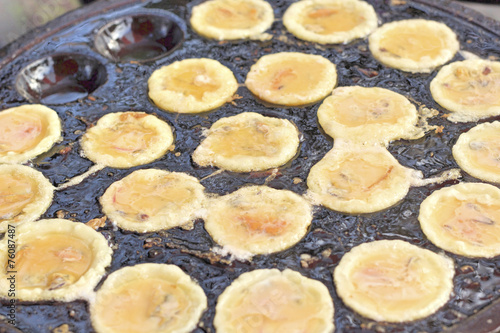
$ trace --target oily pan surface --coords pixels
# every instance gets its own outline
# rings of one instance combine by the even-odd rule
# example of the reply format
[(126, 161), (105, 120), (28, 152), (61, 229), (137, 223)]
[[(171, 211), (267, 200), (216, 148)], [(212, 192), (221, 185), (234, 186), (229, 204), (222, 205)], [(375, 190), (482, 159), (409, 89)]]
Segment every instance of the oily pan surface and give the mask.
[[(91, 94), (94, 98), (58, 105), (46, 105), (57, 111), (63, 122), (63, 142), (30, 163), (57, 185), (88, 170), (92, 163), (80, 156), (79, 139), (88, 127), (106, 113), (133, 110), (156, 114), (175, 128), (175, 151), (152, 163), (124, 170), (105, 168), (78, 185), (56, 193), (52, 204), (42, 218), (64, 217), (84, 222), (104, 216), (97, 201), (109, 185), (138, 169), (153, 168), (184, 172), (201, 179), (213, 173), (216, 168), (199, 168), (191, 161), (191, 155), (202, 139), (202, 131), (220, 118), (250, 111), (291, 120), (297, 125), (303, 137), (298, 157), (279, 171), (278, 176), (267, 185), (274, 188), (291, 190), (302, 195), (307, 189), (305, 181), (311, 166), (318, 162), (332, 147), (334, 142), (318, 128), (316, 113), (320, 103), (300, 108), (267, 107), (257, 101), (246, 88), (240, 87), (237, 93), (243, 98), (209, 113), (198, 115), (180, 115), (161, 111), (147, 98), (147, 80), (153, 71), (162, 65), (186, 58), (204, 57), (216, 59), (233, 71), (239, 83), (243, 83), (251, 66), (263, 55), (285, 51), (305, 52), (324, 56), (336, 64), (338, 73), (338, 86), (360, 85), (367, 87), (377, 86), (393, 90), (441, 112), (430, 124), (444, 126), (443, 133), (430, 132), (420, 140), (393, 142), (388, 148), (401, 164), (420, 170), (428, 177), (459, 166), (452, 159), (451, 148), (461, 133), (473, 127), (476, 123), (454, 124), (441, 117), (446, 112), (433, 101), (428, 86), (435, 74), (410, 74), (382, 66), (370, 55), (366, 38), (349, 44), (327, 47), (301, 41), (285, 31), (281, 18), (285, 10), (293, 1), (280, 0), (271, 2), (277, 19), (271, 29), (274, 39), (266, 42), (253, 41), (221, 42), (201, 38), (188, 26), (184, 44), (167, 57), (148, 63), (116, 63), (98, 54), (93, 47), (94, 32), (114, 18), (146, 9), (170, 10), (188, 23), (190, 9), (199, 2), (161, 0), (130, 4), (112, 11), (97, 13), (104, 2), (99, 2), (83, 9), (82, 13), (94, 13), (83, 20), (70, 25), (64, 18), (52, 23), (53, 27), (67, 25), (55, 33), (31, 46), (11, 60), (8, 55), (2, 59), (0, 97), (1, 109), (28, 103), (14, 88), (15, 77), (20, 70), (36, 59), (59, 52), (76, 52), (93, 56), (104, 64), (108, 74), (107, 82)], [(449, 302), (438, 312), (422, 320), (400, 324), (377, 323), (362, 317), (345, 306), (336, 294), (332, 279), (332, 272), (345, 252), (364, 242), (381, 239), (401, 239), (436, 252), (442, 252), (427, 240), (421, 230), (417, 219), (420, 203), (433, 191), (448, 184), (413, 188), (401, 203), (389, 209), (369, 215), (349, 216), (317, 206), (310, 231), (302, 241), (292, 248), (275, 254), (255, 256), (252, 262), (228, 261), (209, 250), (216, 245), (205, 230), (202, 221), (196, 221), (193, 230), (178, 228), (156, 233), (139, 234), (114, 229), (108, 224), (99, 230), (113, 246), (114, 254), (108, 274), (122, 267), (148, 262), (175, 264), (200, 283), (207, 295), (209, 308), (202, 317), (200, 327), (194, 332), (214, 332), (213, 322), (216, 299), (228, 285), (242, 273), (260, 268), (292, 269), (324, 283), (334, 298), (336, 332), (440, 332), (443, 328), (457, 324), (500, 297), (500, 259), (470, 259), (447, 253), (455, 262), (454, 292)], [(437, 7), (415, 2), (369, 0), (378, 14), (381, 23), (417, 17), (441, 21), (457, 32), (462, 49), (484, 58), (498, 59), (500, 55), (498, 34), (477, 24), (479, 16), (470, 21), (446, 11), (447, 2), (439, 2)], [(50, 332), (66, 323), (71, 332), (93, 332), (86, 303), (82, 301), (67, 303), (47, 302), (40, 304), (18, 303), (17, 316), (18, 328), (24, 332)], [(227, 194), (247, 184), (263, 185), (269, 172), (241, 173), (222, 172), (201, 182), (208, 193)], [(7, 51), (11, 53), (37, 36), (23, 38)], [(4, 300), (0, 315), (9, 313)], [(463, 60), (462, 55), (458, 53), (452, 61)], [(301, 254), (310, 255), (310, 260), (301, 260)], [(66, 147), (71, 147), (69, 153), (58, 153)], [(466, 175), (463, 181), (479, 181)]]

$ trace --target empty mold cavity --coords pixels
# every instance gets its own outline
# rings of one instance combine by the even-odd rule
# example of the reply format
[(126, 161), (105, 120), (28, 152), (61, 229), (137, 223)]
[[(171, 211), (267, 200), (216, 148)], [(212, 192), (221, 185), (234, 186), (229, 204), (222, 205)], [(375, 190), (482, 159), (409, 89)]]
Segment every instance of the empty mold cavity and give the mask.
[(107, 80), (107, 74), (104, 65), (94, 58), (87, 55), (77, 54), (65, 54), (53, 55), (36, 61), (24, 68), (19, 74), (16, 81), (16, 88), (20, 94), (31, 102), (47, 104), (62, 104), (75, 101), (81, 98), (84, 98), (93, 92)]
[(169, 12), (157, 13), (138, 14), (119, 18), (109, 23), (100, 29), (95, 38), (95, 46), (98, 52), (110, 59), (118, 62), (137, 61), (141, 62), (155, 60), (169, 54), (181, 45), (184, 39), (185, 26), (182, 20)]

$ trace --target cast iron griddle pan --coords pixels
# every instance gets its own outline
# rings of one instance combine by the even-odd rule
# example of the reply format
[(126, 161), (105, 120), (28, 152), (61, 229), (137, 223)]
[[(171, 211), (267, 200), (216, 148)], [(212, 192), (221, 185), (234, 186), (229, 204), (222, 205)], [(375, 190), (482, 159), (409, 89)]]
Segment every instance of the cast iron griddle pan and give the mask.
[[(459, 135), (477, 123), (453, 124), (442, 117), (446, 112), (433, 101), (429, 91), (429, 83), (436, 74), (409, 74), (380, 65), (369, 53), (366, 38), (346, 45), (322, 46), (298, 40), (284, 29), (281, 18), (291, 0), (270, 1), (277, 18), (271, 29), (274, 39), (266, 42), (253, 41), (219, 42), (199, 37), (189, 26), (189, 15), (192, 7), (198, 3), (185, 0), (165, 0), (149, 1), (127, 0), (122, 1), (101, 1), (75, 11), (23, 37), (3, 50), (3, 57), (0, 61), (0, 105), (2, 109), (16, 106), (44, 98), (45, 104), (57, 111), (63, 122), (64, 141), (29, 164), (46, 175), (56, 186), (88, 170), (93, 163), (80, 156), (79, 139), (88, 127), (109, 112), (136, 110), (156, 114), (174, 127), (176, 139), (175, 151), (150, 164), (125, 170), (104, 168), (78, 185), (56, 193), (52, 204), (42, 218), (63, 217), (84, 222), (104, 216), (97, 201), (109, 185), (138, 169), (157, 168), (173, 171), (182, 171), (201, 179), (213, 173), (216, 168), (199, 168), (191, 161), (191, 154), (200, 142), (202, 129), (209, 127), (218, 119), (248, 111), (289, 119), (297, 125), (303, 136), (298, 157), (280, 170), (269, 186), (279, 189), (289, 189), (302, 195), (307, 189), (305, 181), (309, 171), (332, 147), (333, 141), (322, 133), (317, 123), (316, 113), (320, 103), (300, 108), (269, 107), (258, 102), (245, 87), (239, 87), (238, 94), (243, 97), (235, 105), (227, 104), (212, 112), (199, 115), (180, 115), (161, 111), (147, 97), (147, 79), (156, 68), (184, 58), (205, 57), (216, 59), (233, 71), (238, 81), (242, 84), (252, 64), (263, 55), (284, 51), (295, 51), (322, 55), (337, 64), (339, 86), (359, 85), (367, 87), (377, 86), (390, 89), (441, 112), (429, 123), (444, 126), (443, 133), (429, 132), (424, 138), (413, 141), (396, 141), (389, 145), (390, 152), (404, 165), (420, 170), (428, 177), (457, 167), (450, 150)], [(114, 229), (109, 223), (99, 230), (111, 243), (115, 253), (108, 273), (123, 267), (148, 262), (175, 264), (197, 281), (207, 294), (209, 307), (195, 332), (214, 332), (213, 320), (217, 298), (228, 285), (242, 273), (260, 268), (293, 269), (308, 277), (319, 280), (327, 286), (334, 301), (336, 332), (440, 332), (447, 328), (457, 332), (493, 332), (499, 330), (500, 259), (471, 259), (447, 253), (455, 262), (454, 291), (448, 303), (436, 313), (422, 320), (402, 324), (378, 323), (364, 318), (345, 306), (336, 293), (331, 275), (342, 256), (353, 247), (364, 242), (382, 239), (400, 239), (436, 252), (443, 252), (426, 239), (417, 220), (420, 203), (436, 189), (453, 184), (448, 183), (411, 189), (405, 200), (390, 209), (369, 215), (351, 216), (317, 207), (310, 231), (304, 239), (291, 249), (274, 254), (256, 256), (252, 262), (229, 261), (214, 254), (210, 249), (216, 246), (204, 228), (203, 221), (196, 221), (192, 230), (179, 228), (157, 233), (138, 234)], [(114, 61), (99, 53), (94, 44), (95, 36), (102, 27), (115, 19), (129, 15), (148, 15), (152, 13), (169, 17), (165, 10), (175, 14), (185, 23), (185, 36), (177, 48), (166, 56), (152, 61)], [(446, 1), (423, 0), (409, 1), (367, 0), (375, 7), (381, 23), (417, 17), (444, 22), (458, 34), (462, 49), (484, 58), (498, 59), (500, 55), (500, 24), (460, 5)], [(46, 302), (33, 304), (20, 302), (17, 308), (17, 328), (2, 323), (0, 332), (53, 332), (56, 328), (79, 332), (93, 332), (86, 301), (68, 303)], [(68, 86), (60, 87), (62, 95), (39, 96), (16, 87), (16, 78), (21, 71), (39, 59), (54, 56), (56, 62), (75, 61), (81, 69), (88, 65), (93, 73), (79, 82), (90, 94)], [(241, 173), (222, 172), (201, 182), (209, 193), (227, 194), (247, 184), (263, 184), (270, 173)], [(7, 302), (3, 301), (0, 315), (8, 314)], [(301, 253), (313, 257), (307, 263), (301, 260)], [(465, 174), (461, 181), (479, 181)], [(463, 53), (458, 53), (452, 61), (463, 60)], [(69, 78), (80, 74), (64, 72)]]

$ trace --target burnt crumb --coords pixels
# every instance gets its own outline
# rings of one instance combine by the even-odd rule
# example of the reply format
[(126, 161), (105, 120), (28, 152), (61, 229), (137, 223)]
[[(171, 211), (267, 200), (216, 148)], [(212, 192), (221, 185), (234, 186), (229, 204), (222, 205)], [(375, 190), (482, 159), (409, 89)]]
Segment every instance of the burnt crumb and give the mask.
[(463, 286), (464, 288), (473, 290), (478, 291), (481, 289), (481, 286), (479, 282), (471, 282)]
[(445, 126), (437, 126), (435, 129), (435, 133), (438, 134), (439, 134), (443, 133), (444, 127)]
[(235, 94), (229, 98), (227, 102), (233, 105), (233, 106), (237, 106), (237, 103), (235, 101), (243, 98), (243, 97), (237, 94)]
[(275, 169), (270, 169), (272, 170), (262, 171), (256, 171), (250, 172), (250, 178), (258, 178), (269, 177), (273, 176), (278, 177), (282, 175), (279, 170)]
[(100, 218), (95, 218), (90, 220), (85, 224), (95, 230), (97, 230), (105, 226), (107, 219), (107, 218), (108, 217), (104, 216)]
[(60, 150), (59, 150), (58, 154), (63, 155), (67, 155), (72, 149), (72, 147), (71, 146), (67, 146), (65, 147)]
[(365, 76), (369, 78), (371, 78), (375, 77), (379, 75), (379, 72), (375, 70), (369, 69), (361, 68), (357, 66), (356, 65), (357, 70)]
[(362, 329), (366, 329), (370, 330), (373, 329), (374, 325), (375, 327), (375, 323), (374, 322), (370, 322), (368, 323), (362, 323), (361, 326)]
[(464, 274), (466, 274), (474, 272), (474, 268), (472, 266), (468, 265), (465, 265), (459, 268), (461, 273)]
[(58, 210), (56, 213), (56, 217), (60, 219), (65, 219), (68, 213), (62, 210)]
[(179, 249), (181, 253), (189, 254), (204, 260), (207, 260), (211, 265), (220, 264), (231, 265), (232, 261), (223, 257), (225, 256), (212, 252), (205, 252), (196, 250), (192, 250), (185, 246), (186, 245), (179, 244), (172, 242), (166, 242), (165, 245), (168, 248), (175, 249)]
[(74, 333), (72, 332), (74, 331), (70, 330), (70, 326), (68, 324), (64, 324), (60, 326), (55, 328), (53, 331), (52, 329), (52, 333)]
[(368, 50), (367, 46), (365, 45), (360, 45), (359, 47), (358, 45), (358, 50), (361, 52), (367, 52)]
[(153, 246), (158, 247), (163, 246), (162, 242), (163, 244), (162, 238), (158, 237), (153, 237), (155, 238), (148, 238), (144, 241), (143, 248), (146, 249), (152, 248)]
[(74, 117), (84, 123), (87, 127), (88, 128), (90, 128), (94, 126), (94, 124), (86, 119), (86, 118), (79, 116)]

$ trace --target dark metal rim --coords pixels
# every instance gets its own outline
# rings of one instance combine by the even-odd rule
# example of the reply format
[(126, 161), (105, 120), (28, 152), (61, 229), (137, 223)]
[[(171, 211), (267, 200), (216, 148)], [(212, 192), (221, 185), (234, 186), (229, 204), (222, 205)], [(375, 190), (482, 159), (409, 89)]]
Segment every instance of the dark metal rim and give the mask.
[[(113, 10), (133, 4), (137, 4), (143, 2), (147, 2), (150, 0), (100, 0), (70, 12), (52, 21), (41, 27), (35, 29), (22, 36), (17, 40), (6, 46), (0, 50), (0, 69), (43, 40), (66, 28), (90, 18), (97, 13), (107, 12)], [(412, 0), (413, 2), (420, 3), (432, 8), (452, 14), (500, 37), (500, 22), (486, 16), (472, 9), (466, 7), (456, 1), (444, 0)]]
[(499, 1), (497, 0), (459, 0), (457, 1), (468, 2), (480, 3), (491, 4), (499, 4)]
[(0, 50), (0, 69), (42, 41), (48, 38), (62, 30), (88, 19), (92, 17), (96, 14), (118, 9), (122, 7), (136, 3), (145, 2), (144, 0), (102, 0), (77, 9), (66, 14), (50, 22), (43, 26), (37, 28), (20, 37), (19, 39), (6, 46)]
[[(465, 6), (456, 1), (444, 0), (412, 0), (415, 2), (424, 4), (429, 7), (438, 9), (438, 10), (446, 12), (471, 23), (475, 25), (500, 37), (500, 22), (493, 19), (485, 16), (477, 11), (471, 8)], [(498, 0), (493, 0), (497, 3), (498, 3)]]

